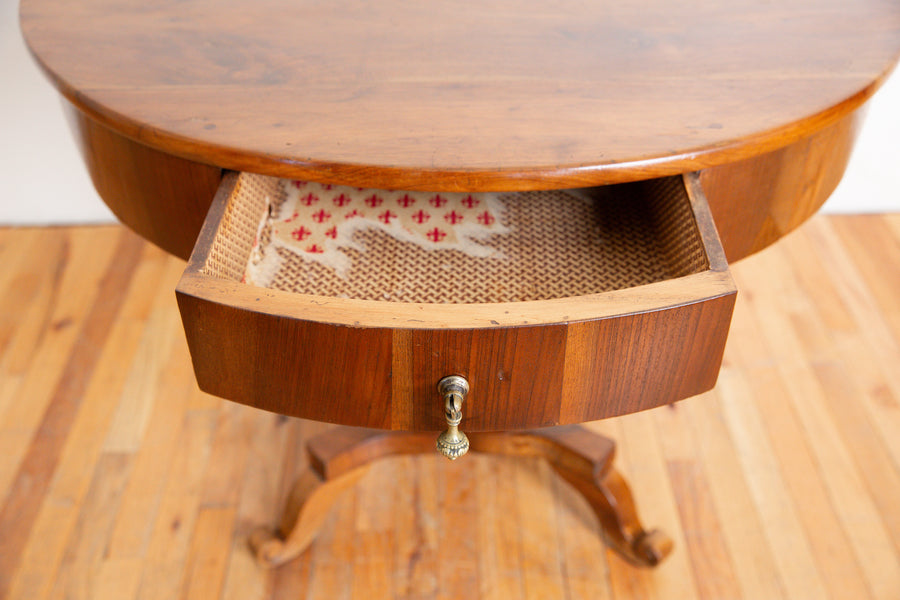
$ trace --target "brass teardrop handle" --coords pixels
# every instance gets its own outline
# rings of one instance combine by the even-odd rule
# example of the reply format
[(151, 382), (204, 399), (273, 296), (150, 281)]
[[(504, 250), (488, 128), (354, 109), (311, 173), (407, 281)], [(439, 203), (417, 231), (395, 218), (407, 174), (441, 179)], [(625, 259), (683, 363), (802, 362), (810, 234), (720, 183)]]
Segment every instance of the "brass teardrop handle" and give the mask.
[(469, 448), (469, 442), (467, 436), (457, 428), (462, 420), (462, 405), (469, 391), (469, 385), (465, 377), (454, 375), (441, 379), (438, 383), (438, 390), (442, 397), (444, 402), (445, 413), (448, 429), (438, 436), (436, 446), (439, 453), (451, 460), (458, 458), (466, 454)]

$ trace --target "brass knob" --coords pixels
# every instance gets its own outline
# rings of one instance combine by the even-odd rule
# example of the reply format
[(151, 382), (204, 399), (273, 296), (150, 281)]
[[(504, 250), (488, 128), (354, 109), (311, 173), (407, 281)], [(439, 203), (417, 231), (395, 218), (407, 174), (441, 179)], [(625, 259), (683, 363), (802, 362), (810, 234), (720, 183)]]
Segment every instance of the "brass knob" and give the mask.
[(462, 404), (470, 389), (467, 380), (461, 376), (453, 375), (441, 379), (438, 384), (438, 390), (444, 401), (445, 413), (448, 429), (438, 436), (436, 446), (439, 453), (451, 460), (458, 458), (466, 454), (469, 448), (469, 442), (467, 436), (457, 428), (462, 420)]

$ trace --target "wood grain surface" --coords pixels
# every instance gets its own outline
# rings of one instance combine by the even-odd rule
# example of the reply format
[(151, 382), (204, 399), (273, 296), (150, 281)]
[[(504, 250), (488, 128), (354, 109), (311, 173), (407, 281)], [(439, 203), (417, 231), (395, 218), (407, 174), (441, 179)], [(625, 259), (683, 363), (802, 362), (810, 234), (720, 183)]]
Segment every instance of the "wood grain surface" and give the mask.
[[(590, 428), (618, 440), (616, 467), (627, 477), (645, 521), (674, 537), (675, 551), (657, 570), (636, 570), (603, 547), (590, 507), (541, 461), (470, 456), (451, 463), (438, 456), (402, 457), (378, 463), (332, 509), (308, 554), (272, 573), (256, 566), (246, 537), (259, 526), (276, 526), (290, 483), (307, 468), (302, 446), (327, 426), (281, 417), (204, 395), (196, 389), (172, 291), (185, 265), (119, 228), (0, 229), (0, 422), (0, 595), (12, 599), (88, 598), (92, 600), (409, 598), (720, 599), (897, 599), (900, 591), (900, 353), (900, 217), (818, 217), (776, 246), (733, 267), (741, 290), (717, 390), (664, 408), (590, 424)], [(100, 291), (109, 301), (94, 309)]]
[(900, 6), (892, 0), (799, 0), (778, 5), (750, 0), (719, 2), (652, 0), (638, 4), (493, 0), (472, 6), (448, 0), (424, 3), (340, 1), (324, 3), (260, 0), (251, 4), (205, 0), (149, 5), (135, 0), (24, 0), (21, 7), (22, 30), (35, 56), (62, 93), (88, 116), (128, 137), (171, 155), (231, 169), (378, 188), (448, 190), (510, 190), (575, 187), (673, 174), (743, 159), (791, 144), (839, 121), (860, 106), (881, 84), (900, 52)]
[(863, 108), (812, 135), (785, 147), (744, 160), (705, 169), (700, 172), (700, 181), (728, 260), (732, 263), (761, 250), (788, 234), (812, 216), (825, 202), (837, 186), (843, 176), (865, 115)]
[(182, 159), (134, 142), (97, 123), (70, 105), (66, 105), (80, 149), (96, 191), (122, 223), (168, 252), (183, 258), (189, 257), (209, 207), (221, 181), (222, 169)]
[[(622, 558), (636, 567), (655, 567), (671, 553), (673, 543), (663, 531), (646, 529), (640, 521), (635, 503), (626, 481), (612, 466), (615, 449), (615, 441), (576, 424), (517, 433), (485, 432), (470, 434), (470, 452), (517, 458), (540, 458), (587, 500), (603, 529), (603, 540)], [(278, 530), (263, 527), (250, 535), (250, 545), (262, 567), (275, 568), (294, 560), (307, 550), (321, 528), (331, 504), (348, 491), (368, 470), (372, 463), (395, 456), (432, 454), (435, 449), (434, 436), (429, 434), (385, 432), (380, 430), (342, 427), (333, 429), (311, 439), (307, 445), (310, 467), (292, 486)]]
[[(648, 409), (701, 393), (715, 385), (734, 302), (735, 289), (696, 175), (674, 179), (675, 201), (690, 211), (687, 224), (681, 229), (661, 214), (647, 212), (646, 220), (660, 219), (653, 240), (671, 237), (669, 227), (687, 240), (692, 236), (705, 260), (701, 270), (685, 276), (598, 293), (525, 302), (467, 303), (386, 302), (290, 292), (248, 285), (212, 266), (220, 252), (217, 239), (240, 234), (231, 206), (245, 198), (253, 177), (229, 175), (225, 179), (176, 293), (198, 383), (205, 392), (285, 415), (353, 426), (412, 431), (439, 431), (445, 428), (444, 408), (437, 391), (437, 381), (449, 375), (463, 375), (472, 387), (461, 428), (472, 431), (498, 431), (577, 423)], [(229, 249), (235, 256), (248, 256), (254, 236), (251, 228), (242, 250)]]
[[(818, 132), (782, 148), (732, 163), (701, 170), (701, 182), (728, 260), (733, 262), (768, 246), (809, 218), (827, 199), (843, 175), (865, 111), (859, 110)], [(185, 260), (189, 258), (218, 185), (220, 169), (167, 155), (121, 135), (91, 119), (73, 107), (68, 106), (75, 125), (74, 132), (98, 194), (123, 223), (160, 247)]]

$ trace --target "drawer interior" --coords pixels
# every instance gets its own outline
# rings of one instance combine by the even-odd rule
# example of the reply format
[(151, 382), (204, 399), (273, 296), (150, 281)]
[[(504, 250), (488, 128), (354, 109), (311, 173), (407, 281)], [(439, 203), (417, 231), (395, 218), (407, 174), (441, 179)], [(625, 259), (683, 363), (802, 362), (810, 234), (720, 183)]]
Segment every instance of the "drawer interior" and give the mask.
[(711, 265), (681, 176), (580, 190), (488, 194), (436, 193), (369, 190), (243, 174), (238, 179), (200, 271), (206, 275), (291, 293), (375, 301), (426, 303), (491, 303), (533, 301), (596, 294), (658, 282), (707, 271)]
[(234, 173), (225, 176), (176, 293), (198, 383), (205, 392), (282, 414), (348, 425), (406, 430), (441, 430), (445, 425), (443, 405), (436, 393), (436, 383), (449, 374), (466, 377), (471, 387), (463, 428), (473, 431), (517, 429), (590, 421), (658, 406), (703, 392), (715, 385), (736, 292), (696, 175), (581, 190), (500, 194), (434, 194), (350, 188)]

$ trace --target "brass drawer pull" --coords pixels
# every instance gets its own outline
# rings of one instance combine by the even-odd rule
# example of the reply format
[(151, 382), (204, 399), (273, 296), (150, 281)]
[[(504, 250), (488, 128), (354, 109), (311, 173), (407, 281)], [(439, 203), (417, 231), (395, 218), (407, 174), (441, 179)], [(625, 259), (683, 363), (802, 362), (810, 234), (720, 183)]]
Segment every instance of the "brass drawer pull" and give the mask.
[(462, 420), (462, 405), (469, 390), (469, 384), (463, 376), (452, 375), (441, 379), (438, 384), (438, 390), (444, 400), (445, 414), (448, 428), (437, 437), (436, 447), (439, 453), (451, 460), (458, 458), (466, 454), (469, 448), (469, 442), (467, 436), (457, 428)]

